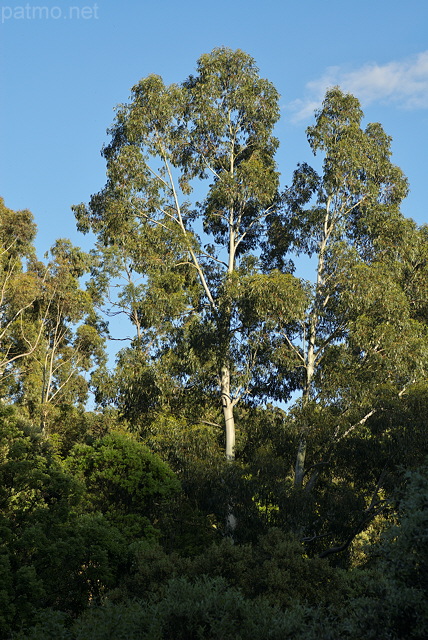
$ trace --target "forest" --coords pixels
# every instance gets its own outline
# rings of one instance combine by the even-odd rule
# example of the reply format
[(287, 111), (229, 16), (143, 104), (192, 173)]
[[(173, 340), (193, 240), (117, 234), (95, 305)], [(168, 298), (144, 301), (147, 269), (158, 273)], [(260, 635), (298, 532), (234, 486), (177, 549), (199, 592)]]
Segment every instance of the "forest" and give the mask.
[(73, 208), (78, 230), (95, 239), (88, 253), (61, 237), (41, 260), (35, 251), (36, 224), (29, 210), (13, 211), (0, 199), (0, 637), (10, 640), (424, 640), (428, 626), (428, 376), (428, 227), (403, 216), (400, 207), (410, 188), (402, 170), (391, 162), (392, 140), (379, 123), (366, 123), (358, 99), (332, 86), (305, 133), (314, 162), (299, 164), (291, 176), (280, 176), (275, 158), (279, 143), (275, 135), (280, 116), (279, 95), (271, 82), (260, 77), (255, 61), (245, 52), (221, 47), (199, 57), (195, 72), (180, 84), (167, 85), (155, 74), (138, 81), (127, 103), (118, 105), (102, 152), (106, 165), (106, 186)]

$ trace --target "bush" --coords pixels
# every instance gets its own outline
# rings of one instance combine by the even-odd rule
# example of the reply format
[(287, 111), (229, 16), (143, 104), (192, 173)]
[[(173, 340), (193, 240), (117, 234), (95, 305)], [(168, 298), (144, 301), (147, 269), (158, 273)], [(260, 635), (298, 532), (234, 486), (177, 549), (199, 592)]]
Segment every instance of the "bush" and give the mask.
[(86, 490), (86, 511), (91, 512), (101, 512), (112, 523), (120, 528), (121, 532), (131, 539), (139, 537), (156, 537), (159, 532), (152, 526), (154, 521), (158, 519), (162, 510), (162, 504), (179, 491), (179, 482), (167, 464), (143, 445), (130, 436), (123, 434), (113, 433), (94, 441), (93, 445), (75, 445), (66, 461), (66, 468), (83, 482)]

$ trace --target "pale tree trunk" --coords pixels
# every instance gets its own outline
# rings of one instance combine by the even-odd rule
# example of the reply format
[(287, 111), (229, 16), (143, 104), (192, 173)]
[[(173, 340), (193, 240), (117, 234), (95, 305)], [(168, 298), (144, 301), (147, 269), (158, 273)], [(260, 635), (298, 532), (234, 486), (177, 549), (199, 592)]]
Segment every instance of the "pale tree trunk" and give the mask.
[[(235, 434), (234, 405), (230, 393), (231, 382), (230, 367), (223, 363), (221, 369), (220, 375), (221, 395), (221, 399), (225, 424), (226, 446), (226, 459), (230, 461), (235, 459)], [(229, 214), (229, 258), (227, 278), (229, 278), (234, 271), (235, 265), (235, 254), (236, 248), (235, 243), (234, 220), (234, 211), (232, 207)], [(228, 301), (224, 312), (225, 314), (223, 330), (226, 334), (227, 346), (226, 359), (230, 351), (229, 336), (231, 325), (231, 311), (230, 304)]]
[(303, 431), (301, 434), (296, 457), (295, 469), (294, 486), (295, 488), (300, 489), (302, 488), (304, 475), (305, 471), (305, 464), (307, 444), (306, 435)]
[[(316, 344), (319, 316), (322, 309), (328, 301), (328, 296), (323, 298), (322, 288), (324, 281), (324, 263), (327, 244), (332, 231), (333, 225), (330, 215), (330, 198), (327, 203), (323, 227), (323, 232), (319, 247), (316, 284), (314, 305), (309, 317), (309, 332), (308, 336), (305, 369), (306, 378), (302, 396), (302, 406), (304, 410), (309, 403), (317, 358)], [(297, 489), (302, 489), (305, 472), (305, 466), (307, 450), (307, 434), (309, 425), (305, 424), (302, 428), (296, 458), (295, 466), (294, 487)]]
[[(229, 365), (223, 362), (221, 368), (220, 375), (221, 397), (225, 428), (225, 438), (226, 460), (231, 463), (235, 458), (235, 430), (234, 407), (236, 400), (232, 402), (231, 393), (231, 378)], [(235, 269), (236, 244), (235, 217), (235, 211), (232, 205), (229, 211), (228, 228), (229, 226), (229, 248), (227, 278), (229, 278)], [(229, 498), (225, 532), (233, 542), (235, 532), (237, 525), (237, 519), (234, 513), (233, 497), (230, 493)], [(225, 316), (226, 322), (223, 328), (227, 333), (227, 353), (226, 358), (228, 358), (230, 351), (229, 337), (231, 326), (230, 305), (227, 305)], [(230, 175), (234, 176), (234, 137), (231, 136), (232, 141), (230, 155)]]
[[(227, 346), (229, 342), (230, 322), (230, 308), (223, 309), (223, 318), (222, 313), (206, 278), (204, 270), (192, 245), (189, 234), (183, 219), (177, 191), (170, 166), (167, 158), (167, 154), (163, 151), (162, 155), (169, 179), (170, 186), (177, 214), (174, 220), (179, 225), (182, 234), (188, 245), (188, 250), (191, 262), (197, 270), (200, 281), (212, 309), (220, 321), (219, 332), (220, 341), (226, 341)], [(230, 393), (230, 367), (223, 363), (219, 372), (219, 383), (225, 427), (226, 447), (226, 459), (230, 461), (234, 460), (235, 454), (235, 435), (234, 406)], [(235, 271), (236, 244), (235, 213), (232, 205), (228, 214), (229, 237), (228, 246), (228, 253), (227, 278)], [(230, 176), (234, 175), (234, 136), (230, 135), (232, 139), (230, 153)], [(221, 351), (226, 352), (226, 361), (228, 356), (228, 348)]]
[(221, 369), (220, 379), (221, 391), (221, 398), (224, 418), (225, 426), (226, 452), (226, 459), (231, 462), (235, 457), (235, 435), (234, 406), (230, 396), (230, 370), (225, 364)]
[[(315, 369), (315, 349), (316, 329), (317, 319), (316, 312), (314, 312), (311, 319), (309, 341), (306, 362), (306, 380), (302, 398), (302, 406), (304, 410), (309, 402), (312, 382)], [(305, 473), (305, 466), (307, 447), (307, 435), (308, 425), (305, 424), (301, 431), (299, 443), (296, 458), (294, 484), (295, 488), (301, 489), (303, 485), (303, 481)]]
[[(220, 376), (221, 396), (225, 427), (225, 438), (226, 460), (230, 463), (234, 461), (235, 457), (235, 431), (234, 408), (234, 403), (230, 396), (230, 371), (228, 366), (222, 365)], [(233, 495), (229, 494), (225, 527), (225, 534), (233, 541), (235, 532), (237, 525), (237, 519), (234, 513), (234, 504)]]

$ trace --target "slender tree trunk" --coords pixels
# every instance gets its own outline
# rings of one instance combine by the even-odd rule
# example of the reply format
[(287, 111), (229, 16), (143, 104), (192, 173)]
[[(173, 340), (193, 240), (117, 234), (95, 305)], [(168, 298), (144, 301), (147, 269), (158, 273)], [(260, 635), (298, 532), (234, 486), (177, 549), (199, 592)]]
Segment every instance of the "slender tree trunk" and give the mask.
[[(310, 323), (310, 328), (306, 361), (306, 379), (302, 397), (302, 406), (304, 410), (309, 402), (312, 383), (315, 370), (315, 346), (317, 322), (317, 314), (314, 308)], [(296, 457), (295, 470), (294, 485), (296, 489), (301, 489), (303, 485), (303, 481), (305, 473), (305, 465), (307, 449), (307, 435), (308, 425), (304, 424), (302, 428)]]
[(224, 364), (221, 369), (220, 377), (221, 393), (221, 397), (225, 426), (226, 448), (226, 459), (230, 461), (234, 460), (235, 456), (235, 425), (233, 408), (233, 404), (230, 395), (230, 369)]
[[(230, 396), (230, 371), (228, 366), (223, 365), (221, 369), (220, 377), (222, 405), (225, 425), (226, 455), (226, 460), (230, 463), (234, 461), (235, 457), (235, 432), (234, 405)], [(234, 535), (237, 525), (237, 519), (234, 513), (234, 502), (233, 493), (229, 491), (229, 497), (227, 507), (227, 513), (225, 527), (225, 533), (233, 543)]]
[(298, 489), (302, 489), (304, 475), (305, 471), (305, 462), (306, 456), (307, 442), (305, 433), (302, 433), (300, 437), (296, 458), (295, 469), (294, 487)]
[[(318, 326), (321, 310), (324, 308), (328, 298), (324, 298), (322, 289), (324, 282), (325, 255), (328, 241), (332, 231), (332, 221), (330, 215), (330, 206), (331, 202), (329, 198), (326, 207), (326, 213), (324, 219), (322, 237), (319, 246), (316, 284), (314, 305), (310, 314), (309, 323), (309, 330), (306, 359), (306, 379), (302, 397), (302, 406), (304, 410), (309, 403), (314, 375), (317, 356), (316, 345)], [(307, 449), (307, 433), (309, 426), (305, 423), (302, 428), (296, 458), (294, 484), (295, 488), (300, 489), (303, 487), (303, 481), (305, 473), (305, 465)]]
[[(226, 279), (226, 298), (222, 314), (221, 342), (226, 341), (222, 350), (225, 355), (226, 362), (227, 362), (230, 356), (231, 305), (228, 299), (228, 288), (229, 280), (235, 269), (236, 242), (235, 223), (235, 211), (232, 204), (229, 211), (229, 244), (228, 267)], [(234, 405), (230, 393), (231, 381), (230, 368), (223, 360), (220, 373), (221, 397), (225, 426), (226, 448), (226, 459), (231, 462), (235, 457), (235, 434)], [(230, 160), (230, 175), (233, 176), (234, 172), (234, 142), (232, 141)]]

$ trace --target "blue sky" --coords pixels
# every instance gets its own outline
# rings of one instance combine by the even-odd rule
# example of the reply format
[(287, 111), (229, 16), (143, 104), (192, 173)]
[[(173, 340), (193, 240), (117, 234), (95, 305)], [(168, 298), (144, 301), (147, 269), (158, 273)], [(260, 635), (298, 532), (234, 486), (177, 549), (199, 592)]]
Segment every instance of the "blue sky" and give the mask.
[(305, 134), (327, 86), (338, 84), (361, 99), (367, 121), (380, 121), (393, 140), (393, 159), (409, 177), (411, 192), (402, 210), (421, 224), (428, 221), (426, 201), (428, 129), (428, 1), (424, 0), (362, 0), (352, 3), (345, 0), (308, 0), (300, 3), (288, 0), (198, 2), (185, 0), (146, 1), (80, 0), (39, 0), (33, 2), (6, 0), (0, 6), (1, 137), (0, 194), (8, 207), (15, 209), (30, 208), (39, 228), (37, 247), (40, 256), (61, 236), (89, 250), (91, 239), (77, 233), (70, 206), (87, 200), (104, 185), (105, 167), (99, 151), (108, 138), (106, 131), (114, 119), (113, 106), (128, 99), (132, 85), (150, 73), (159, 73), (166, 82), (180, 82), (194, 71), (197, 57), (219, 45), (242, 49), (254, 56), (262, 75), (273, 82), (281, 94), (282, 117), (276, 132), (281, 144), (277, 157), (283, 185), (288, 184), (296, 163), (311, 160)]

